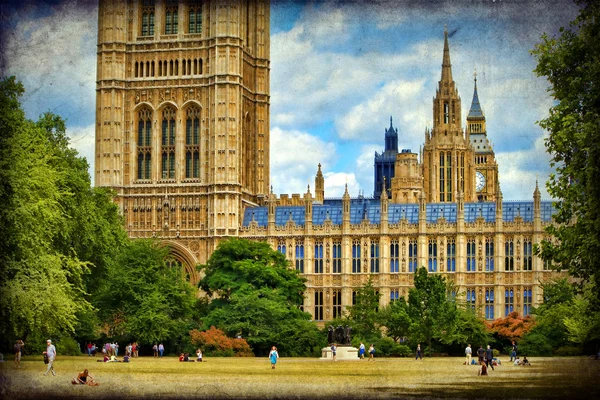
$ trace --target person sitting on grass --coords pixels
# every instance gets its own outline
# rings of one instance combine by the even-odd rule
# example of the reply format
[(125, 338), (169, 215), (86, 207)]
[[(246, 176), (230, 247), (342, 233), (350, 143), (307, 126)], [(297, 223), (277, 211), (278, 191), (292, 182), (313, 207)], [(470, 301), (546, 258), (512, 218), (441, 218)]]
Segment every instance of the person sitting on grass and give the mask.
[(478, 376), (486, 376), (488, 375), (487, 370), (487, 366), (485, 362), (481, 362), (480, 364), (480, 368), (478, 372)]
[(514, 361), (514, 365), (521, 365), (521, 361), (519, 357), (517, 356)]
[(202, 356), (203, 358), (202, 354), (202, 350), (199, 348), (196, 353), (197, 355), (197, 360), (195, 361), (200, 362), (202, 362), (203, 361)]
[(179, 357), (179, 361), (182, 362), (184, 361), (184, 353), (181, 353)]
[(123, 362), (127, 363), (130, 362), (130, 357), (127, 353), (123, 358)]
[(94, 381), (93, 377), (89, 374), (88, 369), (85, 369), (83, 372), (79, 373), (77, 377), (72, 380), (72, 384), (82, 384), (92, 386), (98, 386), (98, 383)]
[(529, 366), (531, 365), (529, 361), (528, 361), (526, 356), (525, 355), (521, 364), (523, 366)]

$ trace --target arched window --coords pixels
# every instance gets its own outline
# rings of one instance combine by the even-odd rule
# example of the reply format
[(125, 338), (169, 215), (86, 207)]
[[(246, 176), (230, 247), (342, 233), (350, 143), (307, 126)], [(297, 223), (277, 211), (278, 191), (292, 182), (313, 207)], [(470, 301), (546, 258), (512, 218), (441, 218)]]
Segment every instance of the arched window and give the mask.
[(167, 106), (162, 113), (162, 119), (161, 154), (162, 158), (161, 169), (161, 179), (175, 179), (175, 148), (176, 128), (175, 124), (176, 120), (176, 112), (173, 107)]
[(198, 34), (202, 33), (202, 6), (201, 1), (192, 1), (192, 4), (190, 4), (188, 10), (188, 33), (193, 34)]
[(165, 34), (178, 34), (178, 7), (177, 0), (167, 0), (165, 18)]
[(152, 113), (151, 109), (144, 107), (138, 113), (137, 149), (138, 154), (137, 171), (137, 179), (151, 179), (151, 157), (152, 147), (151, 143)]
[(200, 117), (201, 113), (199, 107), (192, 106), (187, 109), (186, 114), (186, 140), (185, 144), (186, 158), (185, 176), (187, 179), (194, 178), (199, 178), (200, 174), (199, 156), (200, 154)]
[(150, 36), (154, 35), (155, 11), (154, 0), (143, 0), (142, 7), (142, 13), (141, 36)]

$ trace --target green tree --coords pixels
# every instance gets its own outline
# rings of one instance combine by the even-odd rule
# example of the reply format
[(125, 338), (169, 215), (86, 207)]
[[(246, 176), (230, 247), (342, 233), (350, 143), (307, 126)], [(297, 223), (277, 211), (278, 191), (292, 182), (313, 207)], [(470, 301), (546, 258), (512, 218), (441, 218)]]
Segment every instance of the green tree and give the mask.
[[(58, 336), (73, 332), (77, 322), (76, 313), (91, 308), (85, 297), (83, 278), (89, 266), (72, 251), (67, 251), (56, 245), (72, 217), (64, 207), (64, 200), (73, 194), (60, 182), (71, 170), (63, 170), (57, 166), (61, 161), (61, 154), (55, 151), (54, 136), (49, 135), (41, 120), (37, 124), (26, 119), (19, 103), (19, 98), (23, 93), (23, 86), (12, 77), (0, 81), (0, 199), (2, 203), (0, 210), (0, 222), (3, 238), (0, 259), (2, 264), (0, 284), (0, 335), (6, 339), (16, 336), (25, 338), (35, 333), (36, 337)], [(52, 122), (59, 127), (62, 122), (57, 116)]]
[(380, 312), (380, 317), (381, 325), (385, 326), (386, 330), (386, 335), (397, 341), (398, 341), (402, 338), (409, 336), (411, 321), (408, 311), (408, 305), (404, 297), (400, 297), (383, 308)]
[[(580, 15), (566, 28), (562, 28), (558, 37), (542, 36), (542, 40), (531, 53), (537, 58), (536, 75), (547, 77), (550, 84), (549, 91), (555, 100), (547, 118), (537, 123), (549, 132), (545, 147), (551, 156), (551, 165), (555, 170), (547, 184), (549, 194), (555, 199), (556, 212), (553, 216), (555, 223), (545, 229), (555, 240), (544, 240), (536, 251), (543, 259), (552, 261), (556, 269), (567, 269), (572, 276), (580, 278), (583, 283), (590, 281), (600, 287), (600, 238), (600, 186), (597, 182), (600, 171), (600, 115), (598, 111), (600, 106), (600, 3), (593, 1), (577, 1), (581, 7)], [(595, 294), (600, 300), (600, 290)]]
[(446, 344), (452, 343), (454, 339), (453, 333), (457, 314), (457, 306), (450, 294), (449, 287), (444, 277), (437, 275), (429, 275), (426, 268), (422, 267), (415, 271), (414, 280), (414, 287), (409, 290), (408, 312), (412, 322), (410, 327), (411, 339), (416, 342), (427, 342), (429, 346), (429, 355), (431, 356), (433, 339)]
[(105, 284), (100, 288), (97, 303), (101, 320), (105, 321), (104, 331), (107, 336), (135, 340), (142, 344), (148, 344), (179, 339), (187, 335), (192, 326), (192, 314), (195, 301), (193, 286), (184, 279), (182, 266), (169, 257), (169, 249), (150, 239), (131, 240), (123, 249), (113, 263), (109, 265)]
[(208, 306), (208, 312), (203, 318), (203, 330), (214, 326), (222, 330), (230, 337), (242, 336), (252, 347), (256, 355), (266, 355), (272, 345), (276, 345), (282, 355), (313, 355), (322, 345), (322, 337), (316, 326), (310, 319), (310, 314), (304, 312), (299, 309), (303, 303), (303, 293), (305, 289), (305, 279), (301, 277), (297, 271), (291, 268), (284, 255), (274, 250), (266, 242), (254, 242), (242, 239), (234, 238), (221, 242), (206, 264), (199, 268), (205, 273), (199, 285), (206, 293), (214, 297)]
[(347, 317), (351, 324), (354, 336), (361, 337), (371, 340), (372, 339), (381, 337), (379, 306), (380, 294), (373, 286), (371, 277), (367, 282), (356, 290), (354, 306), (349, 307)]

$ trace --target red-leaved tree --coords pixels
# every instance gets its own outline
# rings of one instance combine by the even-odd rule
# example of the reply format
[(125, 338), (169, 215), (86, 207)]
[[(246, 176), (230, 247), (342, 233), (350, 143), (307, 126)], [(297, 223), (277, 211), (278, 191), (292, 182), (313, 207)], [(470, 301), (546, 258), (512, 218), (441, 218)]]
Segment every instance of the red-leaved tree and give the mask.
[(510, 344), (514, 340), (518, 342), (534, 325), (535, 323), (534, 319), (530, 316), (520, 316), (515, 310), (506, 317), (497, 319), (489, 323), (489, 331), (502, 343)]
[(212, 326), (209, 330), (203, 331), (199, 331), (195, 329), (190, 331), (191, 342), (202, 349), (204, 354), (210, 356), (234, 356), (243, 357), (254, 356), (253, 352), (245, 339), (239, 338), (228, 338), (223, 331)]

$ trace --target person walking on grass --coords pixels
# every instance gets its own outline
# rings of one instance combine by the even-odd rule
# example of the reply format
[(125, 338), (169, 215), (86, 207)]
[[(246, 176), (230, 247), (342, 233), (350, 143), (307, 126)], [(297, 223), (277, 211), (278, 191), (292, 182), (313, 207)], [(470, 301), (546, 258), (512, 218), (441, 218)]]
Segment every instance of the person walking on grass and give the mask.
[(471, 364), (471, 360), (472, 352), (471, 346), (472, 345), (468, 344), (465, 350), (466, 360), (466, 365), (470, 365)]
[(277, 360), (279, 357), (277, 350), (275, 346), (272, 346), (272, 348), (269, 354), (269, 358), (271, 362), (272, 369), (275, 369), (276, 364)]
[(336, 357), (337, 353), (337, 348), (336, 343), (333, 343), (331, 347), (332, 355), (332, 357), (333, 361), (337, 361)]
[(164, 350), (164, 346), (161, 342), (158, 347), (159, 353), (159, 357), (162, 358), (163, 356)]
[(486, 355), (486, 363), (487, 367), (490, 367), (491, 365), (492, 370), (494, 370), (493, 361), (493, 350), (492, 350), (490, 345), (488, 345), (485, 353)]
[(419, 359), (419, 357), (422, 361), (423, 357), (422, 359), (422, 353), (421, 348), (419, 343), (417, 346), (416, 352), (416, 356), (415, 360)]
[(152, 348), (153, 349), (154, 357), (157, 358), (158, 358), (158, 345), (155, 343)]
[(15, 354), (15, 367), (17, 368), (21, 368), (20, 361), (21, 361), (22, 349), (24, 346), (24, 342), (20, 339), (15, 342), (14, 348)]
[(52, 343), (50, 339), (48, 339), (47, 342), (47, 348), (45, 352), (43, 353), (47, 357), (48, 363), (47, 369), (43, 376), (46, 376), (51, 371), (53, 376), (56, 376), (55, 370), (54, 370), (53, 366), (56, 356), (56, 349), (54, 345)]
[(374, 355), (376, 351), (374, 345), (375, 344), (371, 344), (369, 350), (369, 361), (374, 360)]
[(360, 359), (364, 359), (365, 350), (365, 346), (363, 342), (360, 343), (359, 352), (359, 357)]

